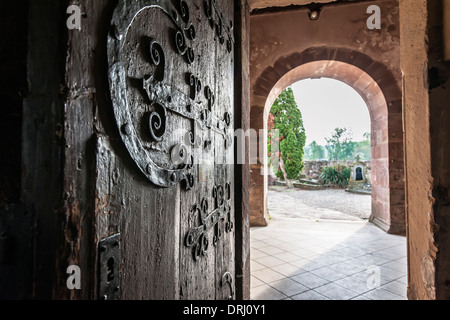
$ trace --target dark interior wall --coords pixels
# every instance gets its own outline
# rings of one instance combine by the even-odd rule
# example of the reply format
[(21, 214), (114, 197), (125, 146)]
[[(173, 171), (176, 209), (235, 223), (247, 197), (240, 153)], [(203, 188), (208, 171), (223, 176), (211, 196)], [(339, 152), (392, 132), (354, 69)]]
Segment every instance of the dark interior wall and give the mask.
[[(0, 40), (0, 99), (1, 103), (0, 110), (0, 156), (0, 297), (11, 298), (24, 296), (25, 292), (30, 289), (30, 272), (24, 275), (25, 281), (18, 285), (15, 281), (20, 276), (13, 263), (19, 259), (11, 248), (10, 234), (17, 230), (13, 224), (20, 197), (21, 178), (21, 125), (23, 100), (27, 92), (26, 70), (28, 10), (27, 1), (0, 1), (0, 12), (5, 13), (0, 21), (0, 27), (4, 33)], [(26, 271), (22, 269), (18, 271)]]
[(27, 30), (28, 23), (27, 18), (28, 9), (27, 5), (27, 1), (8, 1), (0, 1), (0, 12), (9, 14), (3, 14), (0, 20), (0, 28), (4, 32), (0, 40), (0, 98), (2, 102), (0, 109), (0, 134), (2, 138), (0, 142), (0, 206), (5, 203), (17, 203), (20, 196), (20, 164), (21, 154), (20, 150), (21, 138), (21, 119), (23, 99), (27, 92), (26, 70)]
[(56, 240), (61, 217), (62, 185), (62, 167), (64, 144), (62, 133), (63, 128), (64, 102), (65, 56), (67, 39), (66, 16), (67, 1), (46, 0), (44, 1), (29, 1), (27, 52), (27, 71), (28, 93), (23, 104), (22, 135), (22, 177), (21, 202), (23, 213), (30, 220), (31, 252), (32, 290), (31, 295), (35, 299), (51, 298), (55, 274)]
[(42, 1), (1, 1), (0, 8), (2, 15), (1, 24), (4, 34), (0, 43), (0, 53), (2, 60), (0, 72), (0, 93), (2, 98), (1, 121), (0, 129), (2, 133), (1, 145), (0, 202), (8, 204), (0, 207), (0, 297), (10, 299), (40, 299), (51, 298), (55, 263), (55, 243), (62, 192), (62, 177), (61, 173), (64, 145), (62, 139), (64, 80), (65, 47), (67, 30), (65, 23), (66, 1), (46, 0)]

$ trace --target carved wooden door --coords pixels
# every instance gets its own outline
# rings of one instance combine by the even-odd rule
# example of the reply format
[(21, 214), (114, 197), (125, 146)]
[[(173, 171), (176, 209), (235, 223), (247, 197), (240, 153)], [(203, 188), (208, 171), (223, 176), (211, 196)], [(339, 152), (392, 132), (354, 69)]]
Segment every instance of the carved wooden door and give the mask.
[(233, 62), (234, 52), (233, 25), (233, 0), (119, 0), (114, 12), (107, 44), (111, 106), (117, 131), (117, 136), (98, 135), (96, 153), (96, 234), (98, 246), (99, 297), (107, 299), (223, 299), (234, 298), (235, 282), (233, 179)]

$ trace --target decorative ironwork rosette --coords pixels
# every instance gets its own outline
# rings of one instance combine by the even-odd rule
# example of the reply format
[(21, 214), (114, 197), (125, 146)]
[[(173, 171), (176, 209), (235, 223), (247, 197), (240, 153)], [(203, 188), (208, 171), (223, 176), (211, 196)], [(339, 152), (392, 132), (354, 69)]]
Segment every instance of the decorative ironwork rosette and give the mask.
[[(195, 26), (191, 21), (189, 7), (184, 0), (173, 1), (169, 0), (144, 0), (126, 1), (120, 0), (113, 15), (108, 42), (109, 79), (111, 98), (114, 114), (121, 138), (134, 162), (149, 181), (160, 187), (170, 187), (180, 183), (188, 190), (194, 186), (197, 180), (195, 149), (203, 148), (205, 152), (211, 151), (211, 142), (204, 138), (204, 132), (214, 132), (223, 138), (225, 148), (231, 148), (233, 135), (229, 133), (232, 126), (231, 107), (227, 107), (228, 112), (222, 115), (214, 114), (213, 109), (217, 102), (213, 92), (198, 75), (188, 72), (178, 75), (184, 79), (188, 94), (173, 86), (172, 79), (166, 79), (166, 67), (174, 57), (181, 59), (189, 67), (200, 57), (195, 54), (193, 45), (197, 36)], [(167, 34), (172, 45), (164, 47), (153, 35), (148, 35), (143, 45), (148, 64), (152, 66), (154, 72), (138, 78), (130, 78), (126, 66), (130, 59), (125, 49), (127, 45), (127, 35), (137, 16), (146, 9), (158, 9), (172, 26)], [(205, 0), (204, 5), (204, 12), (210, 25), (214, 31), (214, 35), (230, 54), (233, 47), (232, 26), (226, 26), (217, 10), (215, 0)], [(129, 92), (130, 81), (138, 86), (145, 99), (141, 111), (136, 112), (137, 107), (129, 100)], [(172, 131), (177, 117), (188, 123), (185, 134), (174, 135)], [(174, 51), (167, 54), (169, 49)], [(148, 139), (143, 139), (144, 134)]]

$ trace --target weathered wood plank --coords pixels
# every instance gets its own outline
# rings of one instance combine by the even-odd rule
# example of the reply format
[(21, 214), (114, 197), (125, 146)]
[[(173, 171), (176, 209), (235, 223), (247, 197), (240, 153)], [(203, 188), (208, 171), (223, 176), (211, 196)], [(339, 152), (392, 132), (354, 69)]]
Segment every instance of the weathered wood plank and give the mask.
[[(235, 182), (233, 195), (235, 196), (235, 209), (236, 223), (235, 227), (236, 269), (236, 298), (240, 300), (250, 300), (250, 240), (249, 209), (250, 171), (248, 157), (248, 141), (246, 140), (243, 150), (238, 150), (247, 156), (244, 163), (236, 163), (234, 167), (235, 171)], [(236, 42), (234, 56), (235, 54), (235, 84), (234, 117), (235, 129), (241, 129), (245, 132), (250, 129), (250, 108), (249, 49), (249, 37), (248, 30), (250, 30), (250, 10), (246, 0), (235, 0), (235, 28)]]

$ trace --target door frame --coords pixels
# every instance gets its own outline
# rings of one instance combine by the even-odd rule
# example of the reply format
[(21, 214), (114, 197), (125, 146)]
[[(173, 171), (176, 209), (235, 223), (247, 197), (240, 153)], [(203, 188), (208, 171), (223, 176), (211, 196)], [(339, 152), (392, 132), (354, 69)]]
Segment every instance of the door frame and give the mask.
[[(236, 300), (250, 300), (250, 206), (250, 175), (249, 152), (249, 141), (247, 140), (242, 144), (240, 143), (234, 144), (235, 148), (235, 178), (235, 253), (235, 272)], [(236, 45), (235, 46), (235, 61), (234, 66), (235, 70), (234, 97), (234, 130), (242, 129), (246, 133), (250, 128), (250, 89), (249, 66), (249, 47), (250, 9), (246, 0), (235, 0), (235, 24), (234, 28)], [(237, 161), (237, 154), (236, 146), (241, 146), (246, 149), (240, 154), (245, 154), (245, 161)]]

